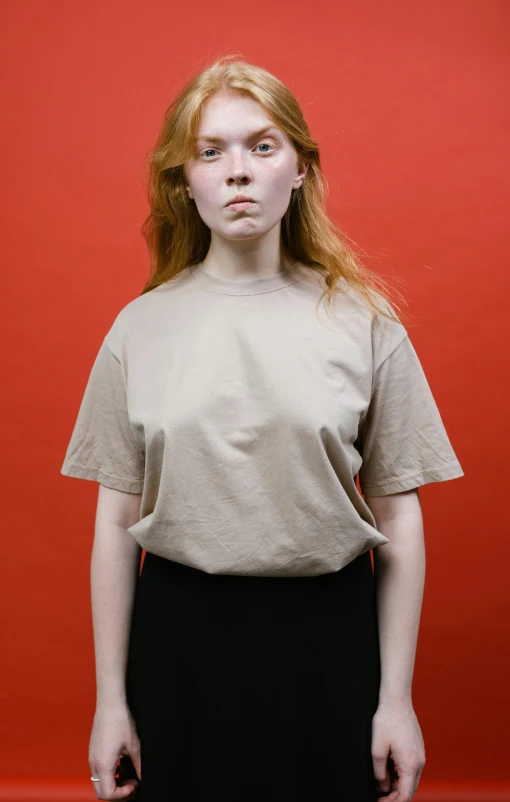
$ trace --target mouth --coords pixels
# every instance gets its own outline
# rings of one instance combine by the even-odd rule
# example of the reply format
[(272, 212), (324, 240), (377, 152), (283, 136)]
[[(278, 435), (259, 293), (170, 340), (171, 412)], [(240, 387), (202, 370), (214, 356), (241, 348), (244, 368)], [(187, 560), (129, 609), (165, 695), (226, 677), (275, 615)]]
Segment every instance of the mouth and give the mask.
[(237, 201), (229, 203), (226, 208), (235, 211), (241, 211), (249, 208), (254, 205), (255, 205), (255, 201), (249, 200), (240, 200), (242, 201)]

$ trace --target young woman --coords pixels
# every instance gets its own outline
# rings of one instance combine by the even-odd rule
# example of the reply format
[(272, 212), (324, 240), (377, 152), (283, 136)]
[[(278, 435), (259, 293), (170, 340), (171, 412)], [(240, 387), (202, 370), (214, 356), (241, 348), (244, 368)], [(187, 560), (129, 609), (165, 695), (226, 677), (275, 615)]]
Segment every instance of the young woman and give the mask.
[[(418, 486), (463, 476), (413, 345), (380, 279), (358, 263), (327, 214), (319, 153), (296, 99), (278, 79), (258, 67), (227, 56), (206, 69), (184, 88), (169, 108), (149, 163), (150, 214), (143, 227), (152, 258), (152, 275), (142, 293), (118, 313), (96, 356), (61, 473), (100, 483), (91, 575), (97, 678), (97, 705), (88, 756), (98, 799), (135, 798), (143, 802), (272, 801), (368, 802), (385, 793), (397, 802), (413, 798), (425, 761), (423, 738), (412, 704), (411, 686), (424, 580), (424, 544)], [(136, 778), (114, 781), (118, 758), (136, 768)]]

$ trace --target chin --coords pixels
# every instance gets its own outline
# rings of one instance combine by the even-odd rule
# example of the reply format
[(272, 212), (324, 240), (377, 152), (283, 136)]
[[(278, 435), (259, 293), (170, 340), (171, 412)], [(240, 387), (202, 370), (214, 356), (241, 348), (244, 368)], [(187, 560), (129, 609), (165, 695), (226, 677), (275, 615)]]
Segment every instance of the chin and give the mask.
[(215, 231), (216, 234), (226, 239), (236, 240), (241, 239), (249, 239), (262, 236), (267, 233), (270, 229), (265, 228), (263, 229), (252, 220), (247, 219), (243, 221), (240, 220), (236, 221), (225, 229)]

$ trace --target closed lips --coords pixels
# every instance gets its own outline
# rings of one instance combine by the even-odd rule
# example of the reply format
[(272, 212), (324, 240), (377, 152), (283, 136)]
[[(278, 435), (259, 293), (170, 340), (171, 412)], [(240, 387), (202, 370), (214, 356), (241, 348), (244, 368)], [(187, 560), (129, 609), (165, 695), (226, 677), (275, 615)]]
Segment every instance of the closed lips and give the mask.
[(250, 202), (254, 202), (252, 198), (250, 197), (242, 196), (238, 196), (227, 203), (227, 205), (230, 205), (235, 203)]

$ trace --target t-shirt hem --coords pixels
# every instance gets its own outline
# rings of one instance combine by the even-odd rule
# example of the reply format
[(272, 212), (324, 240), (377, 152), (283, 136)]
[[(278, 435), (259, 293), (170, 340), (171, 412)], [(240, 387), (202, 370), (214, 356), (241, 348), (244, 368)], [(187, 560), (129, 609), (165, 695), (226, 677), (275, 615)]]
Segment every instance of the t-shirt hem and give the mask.
[(61, 474), (72, 477), (95, 481), (108, 487), (126, 492), (135, 493), (142, 493), (144, 481), (136, 479), (136, 480), (125, 477), (120, 477), (95, 467), (81, 465), (67, 460), (63, 463), (61, 470)]
[(457, 478), (464, 476), (464, 472), (458, 461), (449, 465), (440, 467), (416, 472), (382, 484), (361, 484), (363, 495), (365, 495), (365, 491), (370, 491), (367, 495), (389, 495), (393, 493), (403, 492), (429, 483), (445, 481)]

